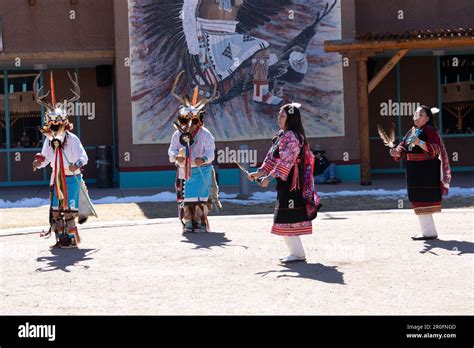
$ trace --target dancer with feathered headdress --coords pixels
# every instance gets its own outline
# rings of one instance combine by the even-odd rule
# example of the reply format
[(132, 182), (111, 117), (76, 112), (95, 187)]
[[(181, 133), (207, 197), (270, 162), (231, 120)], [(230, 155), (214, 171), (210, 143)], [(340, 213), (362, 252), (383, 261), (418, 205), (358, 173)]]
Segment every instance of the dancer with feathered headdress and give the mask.
[(214, 203), (217, 207), (221, 207), (218, 198), (218, 189), (212, 164), (215, 154), (215, 143), (214, 138), (207, 128), (203, 126), (204, 109), (207, 104), (217, 98), (216, 84), (214, 88), (214, 92), (211, 98), (199, 99), (199, 89), (197, 85), (194, 89), (191, 101), (187, 95), (179, 96), (175, 92), (183, 70), (176, 78), (171, 92), (180, 102), (177, 120), (174, 124), (176, 130), (172, 137), (168, 153), (170, 161), (176, 164), (177, 168), (176, 188), (179, 207), (179, 216), (183, 224), (183, 232), (192, 232), (197, 233), (209, 231), (208, 213)]

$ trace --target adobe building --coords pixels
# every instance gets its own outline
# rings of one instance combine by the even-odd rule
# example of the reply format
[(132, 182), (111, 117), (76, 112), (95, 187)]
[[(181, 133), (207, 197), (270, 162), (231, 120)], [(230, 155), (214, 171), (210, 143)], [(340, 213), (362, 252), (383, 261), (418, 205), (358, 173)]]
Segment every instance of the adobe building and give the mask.
[[(159, 187), (172, 189), (175, 176), (174, 166), (169, 162), (167, 154), (168, 143), (154, 140), (155, 122), (177, 112), (177, 101), (151, 116), (148, 130), (145, 123), (137, 123), (137, 102), (144, 96), (136, 92), (145, 87), (133, 79), (132, 68), (138, 59), (149, 52), (150, 42), (137, 42), (134, 38), (140, 18), (136, 18), (133, 8), (145, 11), (150, 1), (126, 0), (36, 0), (18, 2), (0, 0), (0, 186), (48, 185), (48, 170), (33, 172), (31, 164), (42, 140), (37, 128), (42, 122), (44, 110), (33, 101), (33, 79), (41, 72), (40, 82), (48, 91), (50, 84), (50, 71), (53, 71), (56, 94), (59, 100), (69, 97), (70, 82), (65, 71), (76, 72), (81, 89), (81, 103), (71, 120), (89, 155), (89, 163), (84, 172), (87, 183), (97, 182), (96, 147), (105, 145), (112, 148), (112, 162), (115, 185), (122, 187)], [(338, 0), (333, 10), (338, 12), (341, 36), (323, 41), (313, 49), (339, 60), (342, 111), (337, 126), (330, 122), (335, 115), (328, 114), (321, 124), (333, 126), (339, 130), (328, 136), (310, 137), (310, 144), (324, 147), (329, 158), (338, 164), (338, 174), (343, 180), (369, 184), (373, 173), (403, 173), (404, 162), (396, 163), (391, 160), (377, 133), (377, 124), (381, 124), (387, 131), (394, 122), (398, 141), (411, 126), (413, 109), (418, 102), (441, 109), (435, 120), (451, 157), (453, 172), (474, 171), (474, 155), (471, 150), (474, 144), (474, 33), (471, 27), (474, 14), (474, 5), (471, 0), (432, 0), (428, 9), (424, 1), (402, 0)], [(229, 152), (246, 145), (257, 153), (257, 162), (261, 163), (270, 145), (270, 137), (232, 140), (232, 135), (216, 142), (216, 149)], [(239, 171), (233, 163), (219, 163), (220, 185), (238, 185)], [(334, 28), (333, 22), (325, 23), (323, 19), (319, 25), (315, 38)], [(259, 110), (274, 120), (279, 109), (263, 105)], [(163, 89), (171, 91), (174, 75), (163, 77)], [(323, 63), (318, 58), (307, 55), (310, 70)], [(308, 74), (303, 81), (308, 85), (321, 83)], [(285, 8), (270, 18), (280, 18), (292, 8)], [(264, 27), (279, 31), (276, 19)], [(297, 15), (305, 0), (294, 0)], [(169, 126), (161, 139), (171, 136), (173, 129)], [(181, 61), (169, 61), (169, 65), (179, 65)], [(135, 72), (148, 67), (135, 67)], [(332, 4), (332, 0), (320, 2)], [(169, 94), (162, 92), (160, 98)]]

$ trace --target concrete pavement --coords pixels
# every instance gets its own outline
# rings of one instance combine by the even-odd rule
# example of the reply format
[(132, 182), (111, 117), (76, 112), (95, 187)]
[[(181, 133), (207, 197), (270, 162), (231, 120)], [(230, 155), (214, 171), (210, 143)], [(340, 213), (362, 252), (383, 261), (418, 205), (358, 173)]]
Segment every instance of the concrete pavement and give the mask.
[(80, 249), (48, 250), (52, 240), (43, 240), (36, 234), (4, 235), (0, 237), (1, 301), (1, 314), (297, 314), (472, 314), (474, 310), (474, 238), (473, 209), (450, 209), (434, 216), (441, 240), (414, 243), (409, 237), (419, 230), (418, 221), (411, 210), (323, 213), (314, 222), (314, 235), (302, 237), (309, 263), (284, 266), (277, 265), (277, 259), (287, 254), (282, 238), (269, 233), (272, 217), (268, 215), (210, 217), (213, 233), (182, 236), (177, 219), (158, 219), (112, 226), (99, 225), (82, 231), (83, 244)]

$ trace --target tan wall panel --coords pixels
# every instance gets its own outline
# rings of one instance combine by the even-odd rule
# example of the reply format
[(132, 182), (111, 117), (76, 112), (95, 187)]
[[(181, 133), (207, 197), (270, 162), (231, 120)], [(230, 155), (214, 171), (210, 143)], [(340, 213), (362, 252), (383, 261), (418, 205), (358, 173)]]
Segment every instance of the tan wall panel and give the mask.
[(79, 69), (79, 77), (81, 89), (81, 97), (80, 102), (90, 103), (94, 103), (95, 110), (88, 108), (95, 111), (95, 118), (88, 116), (81, 116), (81, 140), (84, 146), (108, 145), (112, 145), (112, 95), (112, 85), (108, 86), (98, 87), (96, 80), (96, 72), (95, 68)]
[[(470, 166), (474, 166), (474, 157), (472, 154), (472, 150), (474, 147), (474, 137), (469, 137), (467, 138), (445, 138), (444, 140), (447, 152), (450, 159), (451, 167)], [(455, 152), (457, 153), (458, 161), (453, 161), (453, 155)]]
[[(5, 53), (20, 52), (53, 51), (72, 51), (106, 49), (114, 49), (114, 23), (113, 12), (114, 0), (77, 1), (77, 5), (70, 5), (70, 0), (38, 0), (34, 6), (30, 6), (28, 1), (22, 1), (0, 0), (0, 14), (3, 18), (3, 44)], [(70, 19), (70, 10), (75, 10), (75, 19)]]
[(0, 182), (5, 181), (7, 181), (7, 154), (3, 152), (0, 152)]
[[(16, 153), (13, 147), (10, 154), (11, 174), (12, 181), (22, 181), (43, 180), (43, 170), (38, 170), (33, 173), (32, 163), (34, 159), (35, 152), (20, 152)], [(20, 161), (16, 161), (16, 158), (20, 159)], [(49, 173), (48, 178), (49, 180)]]
[[(473, 0), (384, 0), (356, 0), (357, 5), (356, 10), (356, 27), (358, 33), (367, 32), (403, 32), (412, 30), (446, 28), (468, 28), (472, 27), (474, 15)], [(398, 20), (398, 10), (403, 10), (404, 20)]]

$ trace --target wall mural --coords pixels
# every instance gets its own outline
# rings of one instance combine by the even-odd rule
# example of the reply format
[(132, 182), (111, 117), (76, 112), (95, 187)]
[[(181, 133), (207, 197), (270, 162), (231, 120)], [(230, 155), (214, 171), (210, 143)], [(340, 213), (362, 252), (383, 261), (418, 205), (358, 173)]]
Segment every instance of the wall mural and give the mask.
[(343, 88), (341, 56), (337, 54), (326, 54), (323, 49), (323, 41), (341, 39), (341, 15), (340, 0), (129, 0), (130, 61), (132, 98), (133, 144), (168, 143), (174, 130), (172, 123), (176, 116), (179, 102), (170, 95), (176, 76), (184, 70), (177, 84), (177, 94), (198, 85), (200, 95), (211, 98), (214, 94), (219, 97), (208, 105), (204, 123), (215, 136), (217, 141), (229, 141), (267, 139), (277, 131), (276, 122), (279, 106), (286, 102), (297, 101), (303, 104), (304, 124), (308, 137), (344, 136)]

